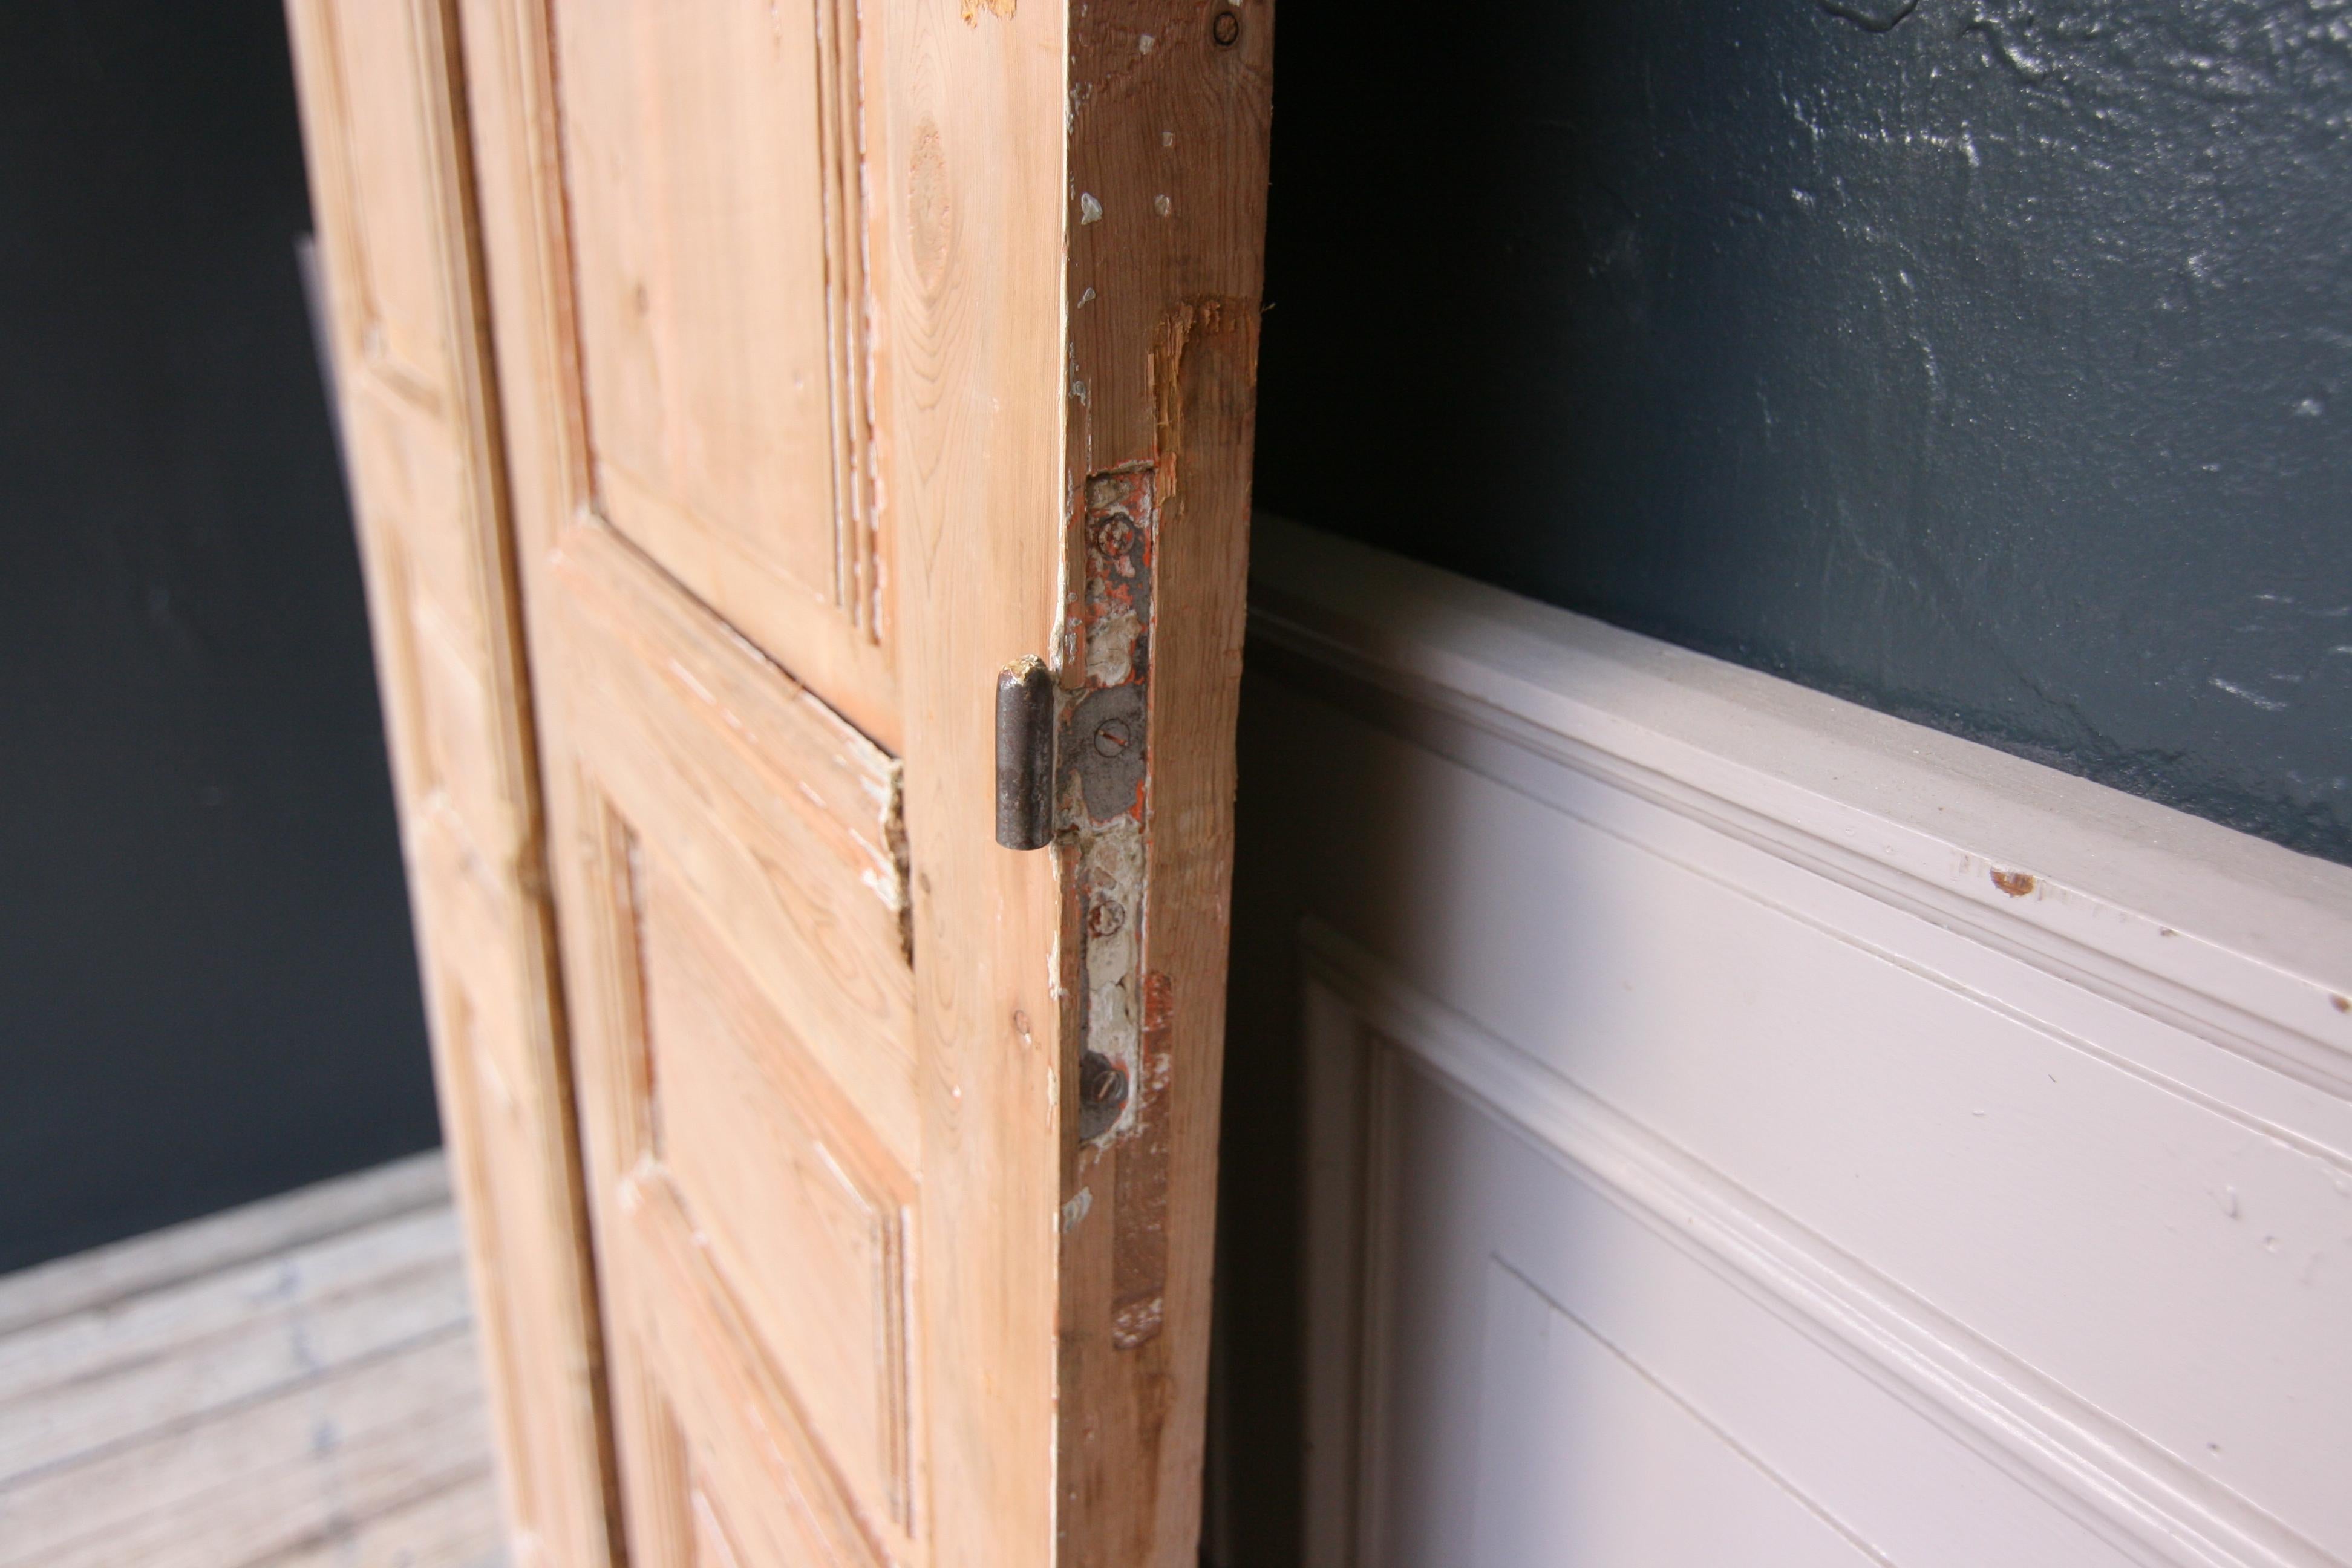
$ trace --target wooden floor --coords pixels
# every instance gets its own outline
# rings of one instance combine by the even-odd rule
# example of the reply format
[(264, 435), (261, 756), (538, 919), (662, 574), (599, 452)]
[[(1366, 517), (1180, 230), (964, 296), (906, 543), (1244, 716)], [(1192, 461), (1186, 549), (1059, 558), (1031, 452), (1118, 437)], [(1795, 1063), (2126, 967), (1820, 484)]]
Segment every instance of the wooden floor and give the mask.
[(0, 1568), (498, 1568), (505, 1560), (457, 1227), (440, 1156), (428, 1154), (0, 1279)]

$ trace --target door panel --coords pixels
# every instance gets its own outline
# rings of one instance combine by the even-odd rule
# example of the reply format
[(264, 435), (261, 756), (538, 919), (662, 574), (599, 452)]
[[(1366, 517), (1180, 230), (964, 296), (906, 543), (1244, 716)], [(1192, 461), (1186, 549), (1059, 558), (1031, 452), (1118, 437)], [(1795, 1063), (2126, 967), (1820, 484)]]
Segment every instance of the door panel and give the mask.
[(918, 1138), (913, 1070), (913, 980), (907, 942), (898, 764), (600, 528), (579, 529), (549, 576), (562, 586), (565, 656), (594, 709), (578, 729), (577, 763), (596, 780), (583, 809), (612, 811), (664, 855), (781, 1016), (795, 1021), (803, 1047), (898, 1159), (911, 1160)]
[[(844, 1562), (905, 1548), (908, 1509), (907, 1260), (916, 1132), (911, 965), (906, 945), (898, 765), (593, 518), (573, 528), (551, 572), (571, 679), (551, 693), (577, 785), (563, 795), (592, 841), (593, 870), (566, 919), (597, 930), (575, 1010), (592, 1180), (599, 1201), (616, 1356), (645, 1382), (646, 1405), (620, 1410), (623, 1456), (705, 1444), (718, 1456), (690, 1471), (686, 1500), (738, 1532), (809, 1533)], [(785, 1476), (742, 1477), (740, 1507), (709, 1501), (709, 1489), (783, 1431)], [(664, 1563), (716, 1538), (687, 1510), (646, 1560)], [(757, 1500), (798, 1499), (789, 1520), (767, 1521)]]
[(912, 1542), (861, 1510), (851, 1488), (831, 1464), (807, 1417), (773, 1370), (667, 1192), (624, 1185), (629, 1224), (615, 1232), (614, 1289), (631, 1294), (635, 1320), (644, 1326), (629, 1374), (643, 1378), (640, 1406), (627, 1425), (633, 1562), (692, 1563), (715, 1542), (730, 1544), (745, 1563), (877, 1565), (908, 1559)]
[[(605, 1316), (621, 1500), (635, 1563), (1191, 1563), (1197, 1525), (1231, 770), (1264, 163), (1265, 5), (1110, 5), (1083, 27), (1057, 3), (803, 0), (676, 8), (613, 0), (460, 0), (482, 221), (570, 1000), (584, 1165)], [(993, 842), (996, 674), (1030, 653), (1055, 660), (1066, 725), (1097, 687), (1117, 687), (1139, 738), (1116, 798), (1065, 777), (1063, 841), (1032, 855)], [(1080, 1055), (1099, 1046), (1136, 1093), (1110, 1130), (1079, 1136)], [(1132, 538), (1107, 552), (1090, 494), (1127, 496)], [(1119, 264), (1082, 277), (1073, 234), (1102, 221)], [(1118, 910), (1079, 883), (1116, 862)], [(1109, 575), (1160, 562), (1157, 592)]]
[(906, 1257), (911, 1182), (808, 1057), (687, 896), (643, 855), (633, 867), (644, 977), (648, 1080), (659, 1088), (651, 1130), (652, 1157), (762, 1345), (807, 1405), (814, 1426), (836, 1438), (835, 1458), (862, 1491), (903, 1522), (908, 1488)]
[(467, 220), (465, 144), (457, 133), (452, 19), (438, 0), (293, 0), (289, 8), (329, 308), (326, 316), (428, 1008), (444, 1133), (456, 1171), (516, 1563), (584, 1568), (608, 1561), (606, 1468), (594, 1301), (580, 1242), (583, 1223), (521, 654)]
[(695, 594), (872, 730), (888, 736), (895, 708), (879, 614), (879, 546), (867, 503), (870, 420), (858, 319), (864, 294), (855, 167), (837, 142), (856, 112), (854, 68), (845, 79), (835, 36), (849, 8), (835, 0), (781, 6), (739, 4), (668, 10), (606, 5), (556, 6), (552, 19), (584, 440), (595, 510)]

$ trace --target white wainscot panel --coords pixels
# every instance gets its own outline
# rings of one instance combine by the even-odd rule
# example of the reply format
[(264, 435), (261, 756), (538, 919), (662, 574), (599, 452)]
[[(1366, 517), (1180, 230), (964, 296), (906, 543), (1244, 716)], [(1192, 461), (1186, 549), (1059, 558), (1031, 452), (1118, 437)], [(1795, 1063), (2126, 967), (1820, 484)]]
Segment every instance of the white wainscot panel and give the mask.
[[(1298, 858), (1309, 900), (1309, 1515), (1315, 1563), (1822, 1562), (2339, 1565), (2352, 1562), (2352, 1118), (2343, 1001), (2352, 951), (2352, 877), (2005, 757), (1930, 757), (1962, 744), (1719, 666), (1663, 679), (1635, 639), (1444, 578), (1423, 596), (1413, 578), (1368, 632), (1260, 597), (1257, 720), (1313, 762)], [(1554, 629), (1598, 715), (1485, 680), (1495, 620), (1528, 644)], [(1346, 561), (1321, 563), (1307, 580), (1336, 604), (1366, 592)]]

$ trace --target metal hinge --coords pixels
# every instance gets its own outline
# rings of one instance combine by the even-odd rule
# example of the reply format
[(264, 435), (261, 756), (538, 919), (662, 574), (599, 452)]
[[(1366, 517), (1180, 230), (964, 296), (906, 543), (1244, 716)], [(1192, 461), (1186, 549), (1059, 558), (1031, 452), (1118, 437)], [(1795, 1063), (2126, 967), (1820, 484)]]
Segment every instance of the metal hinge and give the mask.
[(1031, 654), (1015, 659), (999, 672), (996, 698), (996, 839), (1004, 847), (1022, 851), (1043, 848), (1052, 842), (1054, 828), (1055, 738), (1056, 724), (1056, 692), (1052, 674), (1044, 659)]

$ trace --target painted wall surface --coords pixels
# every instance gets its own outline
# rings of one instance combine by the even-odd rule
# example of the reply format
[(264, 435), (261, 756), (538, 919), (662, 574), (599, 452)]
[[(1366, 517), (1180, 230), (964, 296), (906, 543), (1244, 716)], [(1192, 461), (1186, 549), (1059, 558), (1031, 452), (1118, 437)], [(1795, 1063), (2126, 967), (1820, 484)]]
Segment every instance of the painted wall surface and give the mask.
[(1263, 506), (2066, 768), (2318, 855), (2352, 862), (2352, 13), (2345, 0), (1661, 0), (1639, 5), (1467, 3), (1412, 12), (1294, 5), (1283, 15), (1257, 489)]
[(0, 1270), (428, 1146), (437, 1133), (355, 556), (291, 244), (309, 222), (282, 20), (275, 0), (184, 7), (102, 0), (44, 0), (0, 7)]

